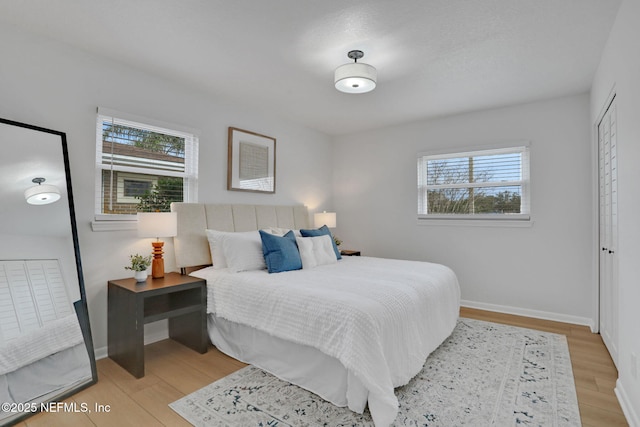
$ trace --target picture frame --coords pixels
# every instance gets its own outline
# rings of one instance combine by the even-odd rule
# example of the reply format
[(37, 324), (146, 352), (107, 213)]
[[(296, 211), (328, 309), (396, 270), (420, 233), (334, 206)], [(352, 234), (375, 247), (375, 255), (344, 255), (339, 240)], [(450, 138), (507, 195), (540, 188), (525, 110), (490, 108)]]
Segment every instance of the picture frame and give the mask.
[(228, 128), (228, 161), (227, 190), (234, 191), (243, 191), (261, 193), (275, 193), (276, 187), (276, 138), (233, 127)]

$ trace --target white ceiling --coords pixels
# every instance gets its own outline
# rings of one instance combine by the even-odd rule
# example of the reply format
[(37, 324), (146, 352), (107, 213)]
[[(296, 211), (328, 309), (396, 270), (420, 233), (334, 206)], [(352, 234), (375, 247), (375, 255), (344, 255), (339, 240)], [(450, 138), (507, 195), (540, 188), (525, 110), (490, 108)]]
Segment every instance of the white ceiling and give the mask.
[[(392, 0), (388, 1), (214, 0), (51, 0), (43, 1), (4, 0), (0, 1), (0, 22), (9, 23), (205, 91), (223, 101), (265, 110), (332, 135), (353, 132), (430, 117), (441, 116), (588, 91), (621, 0)], [(362, 61), (378, 68), (378, 88), (369, 94), (349, 95), (333, 89), (333, 70), (349, 60), (345, 54), (354, 48), (365, 51)]]

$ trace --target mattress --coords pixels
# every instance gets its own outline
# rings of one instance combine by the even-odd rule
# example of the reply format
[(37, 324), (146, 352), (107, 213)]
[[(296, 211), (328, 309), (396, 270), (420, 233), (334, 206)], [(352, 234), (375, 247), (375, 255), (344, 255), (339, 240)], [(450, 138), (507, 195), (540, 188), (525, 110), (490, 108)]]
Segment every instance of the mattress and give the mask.
[[(455, 274), (447, 267), (433, 263), (362, 257), (347, 257), (339, 262), (310, 269), (274, 274), (261, 270), (236, 273), (208, 268), (192, 273), (196, 277), (206, 278), (208, 285), (208, 312), (219, 319), (252, 328), (264, 335), (305, 348), (309, 347), (336, 361), (343, 371), (337, 384), (346, 384), (337, 395), (328, 396), (318, 386), (319, 377), (327, 375), (322, 370), (300, 373), (300, 366), (285, 366), (277, 372), (265, 360), (273, 356), (261, 355), (257, 364), (255, 351), (245, 352), (244, 361), (261, 367), (286, 380), (306, 388), (339, 405), (345, 405), (357, 412), (362, 412), (367, 404), (376, 425), (390, 425), (396, 417), (398, 404), (393, 389), (406, 383), (420, 371), (428, 355), (454, 330), (459, 311), (460, 291)], [(213, 344), (233, 349), (233, 333), (226, 334), (211, 331)], [(249, 340), (240, 345), (251, 345)]]

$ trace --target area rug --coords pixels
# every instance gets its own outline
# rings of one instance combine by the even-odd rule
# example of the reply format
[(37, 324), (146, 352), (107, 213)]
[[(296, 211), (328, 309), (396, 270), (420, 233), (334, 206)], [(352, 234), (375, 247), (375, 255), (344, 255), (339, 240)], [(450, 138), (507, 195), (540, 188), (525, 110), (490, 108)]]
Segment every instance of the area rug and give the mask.
[[(581, 426), (569, 353), (565, 336), (556, 334), (461, 318), (451, 336), (429, 356), (421, 372), (405, 386), (395, 389), (400, 407), (394, 426), (539, 426)], [(374, 426), (368, 411), (358, 414), (347, 409), (334, 406), (312, 393), (275, 377), (253, 366), (248, 366), (171, 404), (171, 408), (195, 426), (241, 426), (300, 427), (331, 426)]]

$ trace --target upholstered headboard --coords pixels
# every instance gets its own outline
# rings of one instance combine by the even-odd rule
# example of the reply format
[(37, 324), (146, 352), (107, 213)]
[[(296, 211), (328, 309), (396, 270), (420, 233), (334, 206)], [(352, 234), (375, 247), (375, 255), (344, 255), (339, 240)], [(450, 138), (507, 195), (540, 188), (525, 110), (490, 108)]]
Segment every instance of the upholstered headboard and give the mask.
[(272, 227), (295, 229), (309, 228), (309, 216), (307, 208), (301, 205), (287, 206), (260, 205), (205, 204), (193, 203), (172, 203), (170, 211), (177, 212), (177, 235), (174, 239), (176, 266), (180, 268), (212, 264), (208, 242), (205, 231), (207, 229), (213, 229), (221, 231), (249, 231)]

